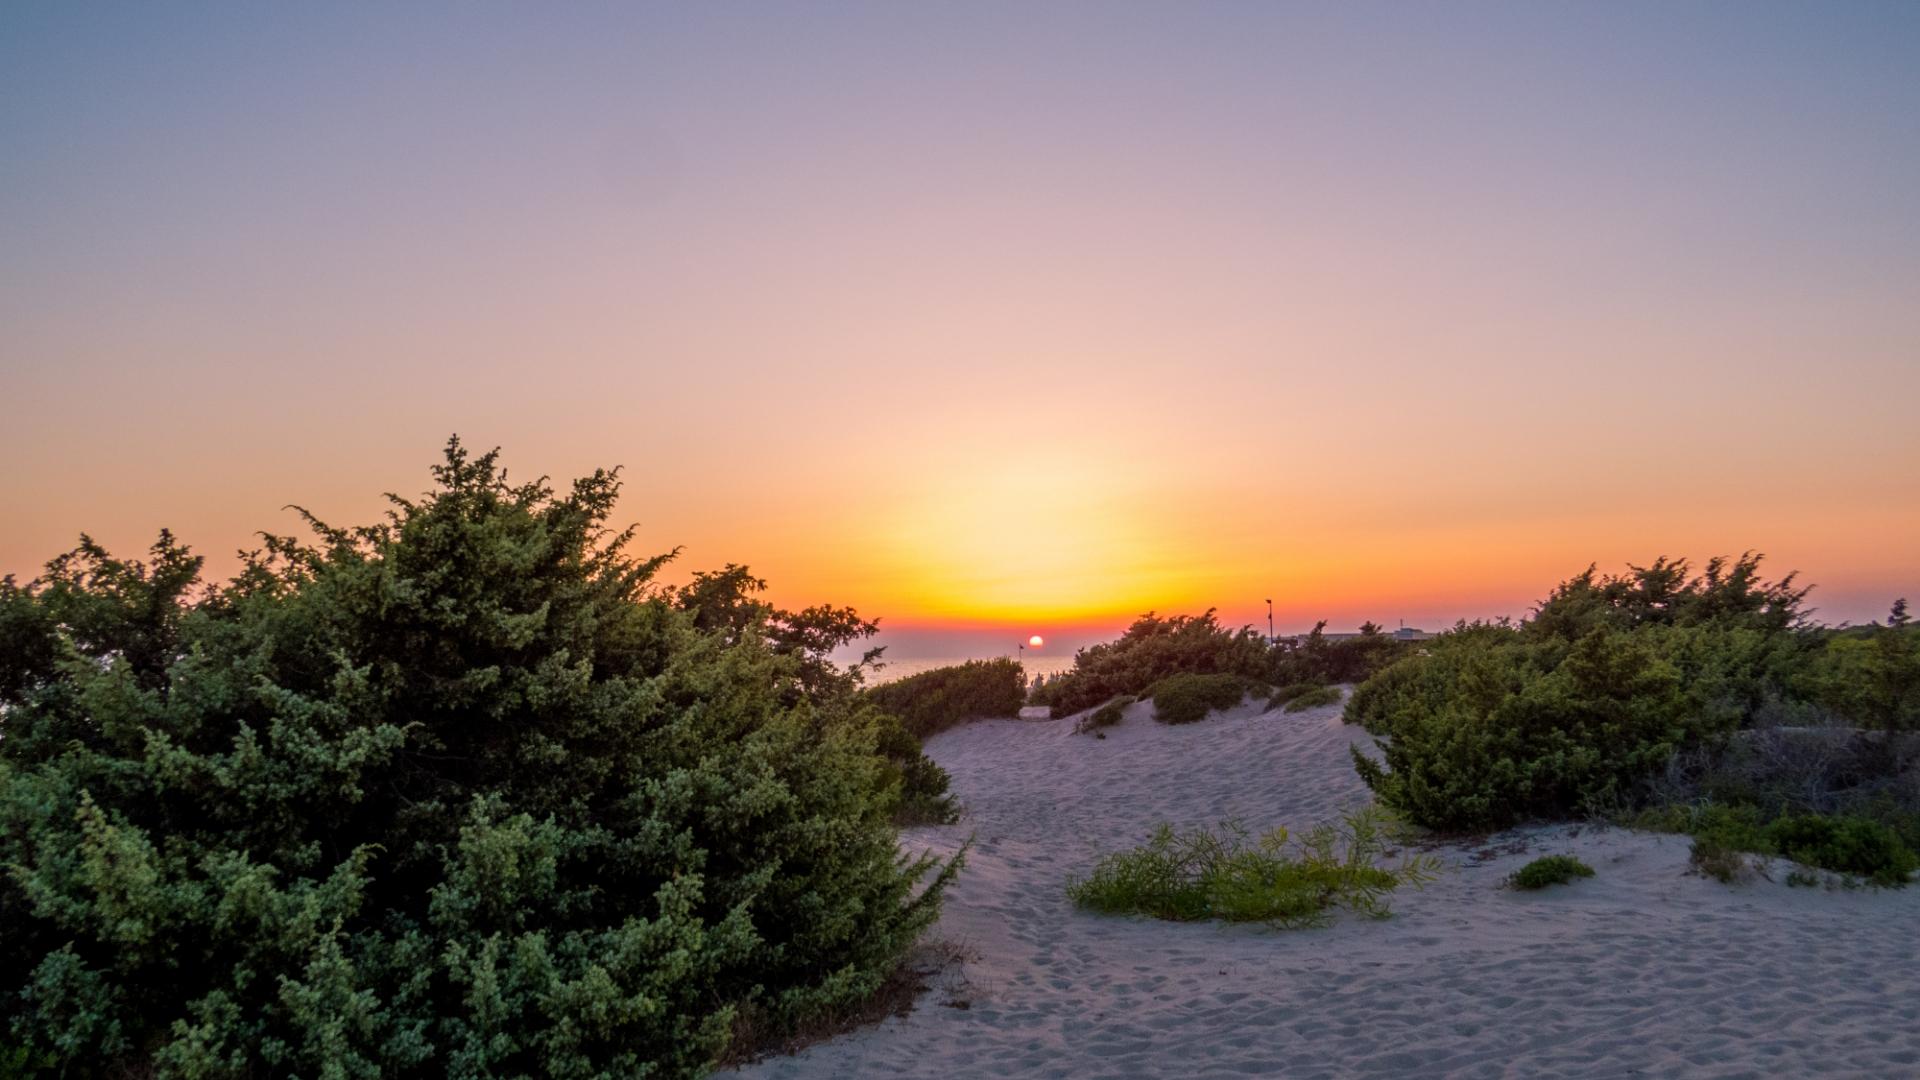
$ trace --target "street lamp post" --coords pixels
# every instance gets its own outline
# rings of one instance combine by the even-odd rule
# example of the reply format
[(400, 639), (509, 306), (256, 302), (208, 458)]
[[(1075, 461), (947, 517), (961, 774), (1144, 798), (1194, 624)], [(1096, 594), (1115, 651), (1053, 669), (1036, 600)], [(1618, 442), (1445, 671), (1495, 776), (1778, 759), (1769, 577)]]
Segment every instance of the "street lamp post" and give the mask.
[(1271, 649), (1277, 641), (1275, 634), (1274, 627), (1273, 602), (1271, 598), (1266, 599), (1269, 627), (1269, 645)]

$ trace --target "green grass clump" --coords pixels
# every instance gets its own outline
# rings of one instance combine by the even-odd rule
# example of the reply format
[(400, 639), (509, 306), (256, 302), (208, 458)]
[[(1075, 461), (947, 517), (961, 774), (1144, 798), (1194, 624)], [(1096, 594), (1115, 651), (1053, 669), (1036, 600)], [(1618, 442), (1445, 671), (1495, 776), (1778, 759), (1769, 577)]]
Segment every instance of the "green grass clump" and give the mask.
[(1745, 879), (1752, 870), (1752, 856), (1779, 856), (1807, 866), (1860, 878), (1882, 887), (1903, 887), (1920, 867), (1920, 856), (1894, 827), (1864, 816), (1848, 814), (1824, 815), (1812, 814), (1784, 815), (1767, 822), (1755, 807), (1709, 804), (1694, 806), (1669, 806), (1647, 811), (1633, 821), (1637, 827), (1685, 834), (1695, 838), (1690, 856), (1697, 870), (1726, 883)]
[(1903, 887), (1920, 867), (1920, 858), (1892, 829), (1884, 824), (1856, 816), (1803, 815), (1779, 818), (1768, 827), (1769, 838), (1778, 853), (1800, 864), (1862, 878), (1878, 886)]
[(1255, 837), (1236, 822), (1227, 822), (1217, 830), (1202, 828), (1181, 832), (1163, 824), (1144, 846), (1104, 857), (1086, 878), (1069, 880), (1067, 893), (1076, 906), (1107, 914), (1144, 914), (1180, 922), (1214, 918), (1230, 922), (1263, 922), (1290, 929), (1326, 925), (1339, 907), (1378, 919), (1389, 914), (1386, 896), (1401, 885), (1422, 886), (1434, 877), (1440, 864), (1434, 856), (1406, 855), (1394, 866), (1382, 867), (1397, 821), (1377, 807), (1367, 807), (1319, 824), (1295, 838), (1283, 827)]
[(1249, 680), (1241, 676), (1224, 674), (1197, 675), (1193, 674), (1177, 674), (1163, 679), (1153, 687), (1152, 697), (1155, 707), (1155, 719), (1163, 723), (1180, 724), (1196, 722), (1205, 718), (1209, 713), (1234, 707), (1243, 702), (1249, 691)]
[(1311, 682), (1296, 682), (1279, 687), (1272, 692), (1268, 699), (1268, 706), (1271, 708), (1286, 704), (1303, 695), (1321, 690), (1325, 684)]
[(1313, 708), (1340, 703), (1341, 693), (1336, 687), (1323, 686), (1313, 688), (1290, 699), (1285, 706), (1285, 713), (1299, 713)]
[(1513, 874), (1510, 880), (1511, 887), (1520, 890), (1536, 890), (1559, 884), (1568, 884), (1579, 878), (1593, 877), (1595, 873), (1592, 867), (1572, 855), (1549, 855), (1531, 861)]
[(1124, 709), (1137, 701), (1136, 697), (1123, 695), (1108, 702), (1077, 723), (1074, 730), (1076, 734), (1082, 734), (1117, 725), (1122, 718)]

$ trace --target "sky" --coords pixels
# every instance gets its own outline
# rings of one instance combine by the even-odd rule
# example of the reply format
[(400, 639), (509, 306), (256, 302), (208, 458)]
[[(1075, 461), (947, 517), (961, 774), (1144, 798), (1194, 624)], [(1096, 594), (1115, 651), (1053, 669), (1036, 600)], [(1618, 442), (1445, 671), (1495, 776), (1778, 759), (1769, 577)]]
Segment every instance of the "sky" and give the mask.
[(420, 492), (448, 434), (502, 450), (514, 475), (564, 478), (618, 464), (642, 549), (684, 548), (679, 573), (742, 561), (770, 580), (776, 602), (850, 604), (882, 620), (897, 655), (990, 655), (1035, 632), (1060, 649), (1113, 634), (1142, 611), (1199, 612), (1291, 630), (1522, 614), (1556, 582), (1584, 568), (1756, 550), (1813, 583), (1819, 618), (1860, 623), (1920, 586), (1920, 5), (1909, 3), (1308, 4), (80, 5), (26, 1), (0, 6), (0, 571), (27, 576), (85, 532), (130, 555), (168, 526), (225, 572), (257, 531), (295, 532), (294, 502), (338, 523), (372, 520), (384, 491)]

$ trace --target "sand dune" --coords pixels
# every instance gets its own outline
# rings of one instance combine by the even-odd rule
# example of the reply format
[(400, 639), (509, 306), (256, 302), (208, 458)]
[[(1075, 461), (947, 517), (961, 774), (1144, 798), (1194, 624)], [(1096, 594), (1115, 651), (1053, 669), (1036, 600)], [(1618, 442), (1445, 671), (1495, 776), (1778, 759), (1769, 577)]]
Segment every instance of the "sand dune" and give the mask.
[[(1366, 736), (1339, 723), (1338, 705), (1289, 716), (1248, 706), (1190, 727), (1159, 726), (1141, 703), (1104, 739), (1071, 735), (1072, 721), (997, 721), (957, 728), (928, 742), (971, 812), (959, 826), (909, 831), (905, 843), (947, 852), (973, 834), (977, 844), (936, 933), (968, 944), (974, 958), (947, 973), (910, 1016), (741, 1071), (754, 1077), (1177, 1077), (1920, 1076), (1920, 890), (1838, 892), (1761, 881), (1734, 888), (1687, 874), (1687, 841), (1589, 826), (1515, 830), (1481, 844), (1440, 849), (1449, 869), (1434, 886), (1396, 896), (1391, 920), (1344, 918), (1327, 930), (1293, 931), (1096, 916), (1073, 910), (1062, 887), (1103, 853), (1141, 841), (1160, 820), (1191, 826), (1237, 816), (1251, 826), (1304, 825), (1366, 797), (1348, 762), (1348, 745)], [(1596, 879), (1526, 895), (1501, 888), (1501, 880), (1529, 857), (1574, 852), (1598, 869)]]

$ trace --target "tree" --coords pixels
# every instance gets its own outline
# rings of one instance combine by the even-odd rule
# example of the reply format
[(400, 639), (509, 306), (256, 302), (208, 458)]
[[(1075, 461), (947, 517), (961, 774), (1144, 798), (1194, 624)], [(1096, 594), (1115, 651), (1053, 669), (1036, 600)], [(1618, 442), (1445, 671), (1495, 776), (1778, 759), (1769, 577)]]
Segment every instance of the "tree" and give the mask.
[(476, 456), (452, 439), (427, 496), (393, 501), (385, 522), (343, 529), (312, 519), (314, 542), (269, 536), (233, 580), (190, 600), (200, 563), (164, 533), (147, 563), (117, 561), (87, 540), (34, 583), (0, 587), (0, 632), (29, 646), (0, 692), (0, 907), (0, 1022), (29, 1054), (54, 1054), (74, 1076), (151, 1068), (163, 1074), (303, 1073), (334, 1076), (697, 1074), (724, 1048), (743, 1016), (775, 1030), (869, 994), (931, 918), (957, 865), (899, 858), (890, 824), (900, 773), (876, 752), (879, 718), (842, 691), (820, 648), (856, 624), (850, 613), (795, 617), (678, 604), (652, 581), (669, 556), (629, 558), (630, 533), (608, 528), (618, 474), (600, 470), (558, 494), (543, 481), (510, 485), (493, 452)]

